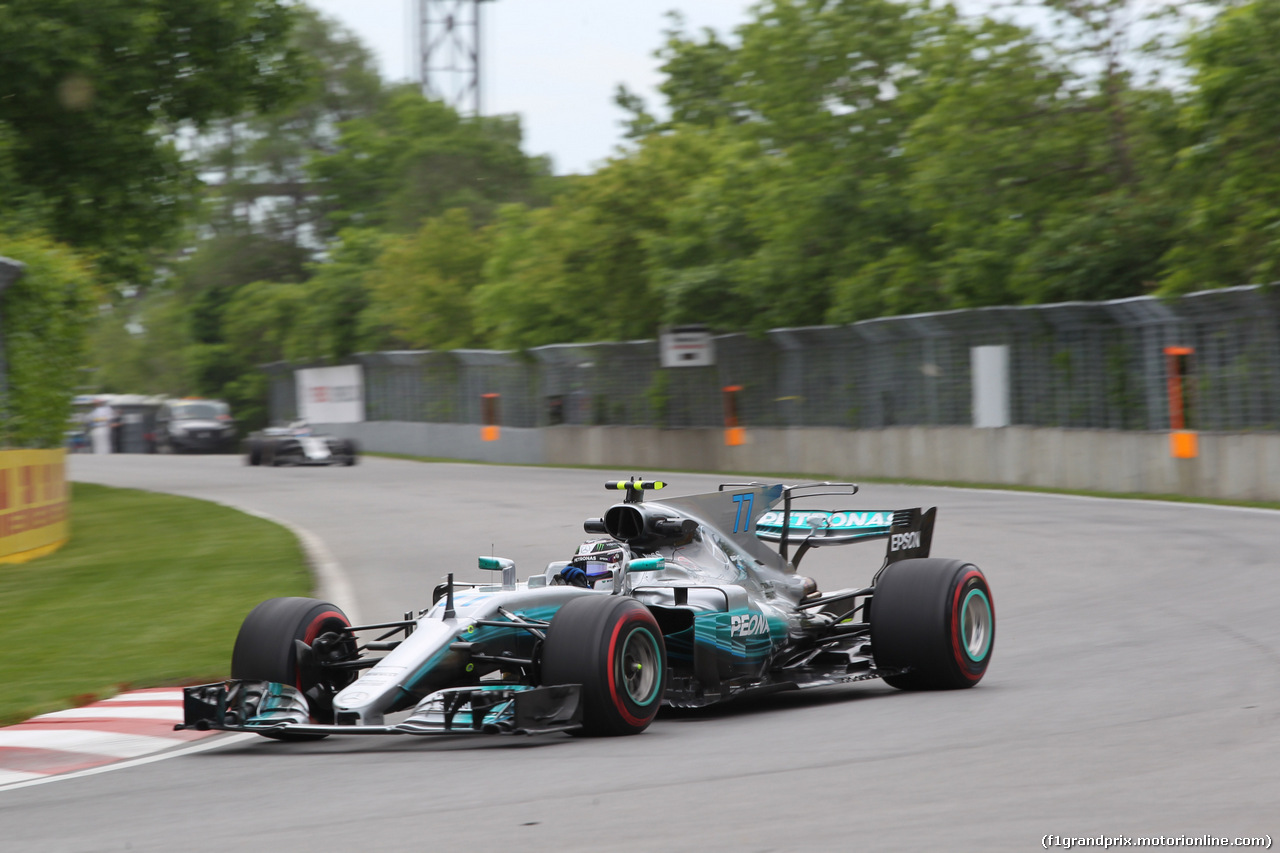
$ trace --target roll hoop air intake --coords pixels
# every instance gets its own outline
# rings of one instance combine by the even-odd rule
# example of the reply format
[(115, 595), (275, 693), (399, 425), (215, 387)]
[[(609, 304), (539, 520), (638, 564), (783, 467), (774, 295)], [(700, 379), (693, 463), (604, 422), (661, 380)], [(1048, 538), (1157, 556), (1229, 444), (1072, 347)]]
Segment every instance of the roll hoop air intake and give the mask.
[(673, 517), (660, 510), (651, 510), (643, 505), (643, 491), (663, 488), (667, 484), (662, 481), (639, 480), (634, 477), (626, 481), (608, 481), (605, 485), (606, 490), (626, 491), (624, 502), (611, 507), (602, 518), (589, 519), (583, 524), (587, 533), (605, 533), (636, 551), (643, 551), (664, 545), (678, 544), (692, 537), (698, 526), (692, 519)]

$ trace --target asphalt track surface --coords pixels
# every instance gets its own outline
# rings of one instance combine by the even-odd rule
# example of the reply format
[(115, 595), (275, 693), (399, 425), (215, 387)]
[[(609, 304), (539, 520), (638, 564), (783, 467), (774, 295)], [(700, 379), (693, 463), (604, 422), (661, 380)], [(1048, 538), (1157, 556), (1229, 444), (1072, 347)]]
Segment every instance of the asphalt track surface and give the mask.
[[(0, 792), (0, 849), (8, 851), (421, 850), (640, 851), (1041, 850), (1043, 836), (1275, 836), (1280, 829), (1280, 560), (1280, 512), (978, 491), (869, 485), (844, 508), (940, 507), (933, 554), (973, 560), (989, 575), (999, 622), (992, 668), (975, 690), (904, 694), (877, 682), (782, 694), (695, 712), (664, 712), (644, 735), (617, 739), (466, 737), (334, 737), (312, 744), (285, 744), (239, 735), (208, 751)], [(523, 576), (569, 554), (583, 537), (581, 522), (614, 502), (602, 481), (635, 473), (418, 463), (370, 458), (354, 468), (276, 469), (244, 467), (236, 457), (75, 456), (70, 462), (73, 479), (189, 495), (268, 514), (316, 533), (347, 572), (361, 618), (381, 621), (428, 603), (432, 587), (446, 571), (479, 580), (474, 556), (489, 552), (516, 559)], [(819, 551), (807, 567), (825, 589), (864, 584), (880, 561), (878, 544)], [(674, 494), (701, 491), (728, 477), (670, 474)]]

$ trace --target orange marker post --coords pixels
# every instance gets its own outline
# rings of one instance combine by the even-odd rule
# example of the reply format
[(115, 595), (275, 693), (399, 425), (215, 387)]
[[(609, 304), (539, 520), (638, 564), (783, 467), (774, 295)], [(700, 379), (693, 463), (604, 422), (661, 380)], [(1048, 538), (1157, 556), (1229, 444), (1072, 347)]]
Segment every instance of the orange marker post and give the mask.
[(482, 397), (482, 424), (481, 437), (483, 441), (498, 441), (500, 436), (499, 415), (499, 403), (500, 395), (496, 393), (484, 393)]
[(740, 424), (738, 415), (737, 394), (743, 390), (741, 385), (732, 385), (723, 387), (724, 420), (725, 424), (724, 442), (726, 446), (739, 446), (745, 444), (745, 430)]
[(1194, 354), (1194, 348), (1172, 346), (1165, 349), (1170, 421), (1170, 454), (1175, 459), (1193, 459), (1198, 457), (1198, 435), (1196, 431), (1186, 429), (1186, 381), (1191, 372), (1191, 358)]

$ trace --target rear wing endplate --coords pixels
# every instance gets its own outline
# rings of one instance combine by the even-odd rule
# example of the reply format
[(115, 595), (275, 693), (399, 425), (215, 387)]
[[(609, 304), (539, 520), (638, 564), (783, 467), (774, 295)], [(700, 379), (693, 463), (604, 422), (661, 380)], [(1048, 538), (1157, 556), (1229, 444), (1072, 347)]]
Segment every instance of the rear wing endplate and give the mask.
[(898, 511), (888, 535), (888, 544), (886, 552), (885, 565), (906, 559), (925, 558), (929, 556), (936, 513), (936, 507), (932, 507), (927, 510), (916, 508)]

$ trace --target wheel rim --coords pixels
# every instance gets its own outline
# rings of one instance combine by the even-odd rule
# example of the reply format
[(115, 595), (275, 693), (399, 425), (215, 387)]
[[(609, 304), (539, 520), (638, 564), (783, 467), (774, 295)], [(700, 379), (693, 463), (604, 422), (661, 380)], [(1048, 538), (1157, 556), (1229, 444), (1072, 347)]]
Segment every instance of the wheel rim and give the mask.
[(973, 589), (966, 596), (961, 608), (960, 637), (966, 655), (971, 661), (978, 662), (984, 660), (990, 648), (992, 615), (989, 601), (981, 589)]
[(639, 629), (630, 633), (626, 639), (617, 663), (619, 680), (623, 686), (628, 698), (637, 705), (642, 706), (649, 705), (654, 701), (661, 683), (661, 660), (656, 641), (647, 629)]

